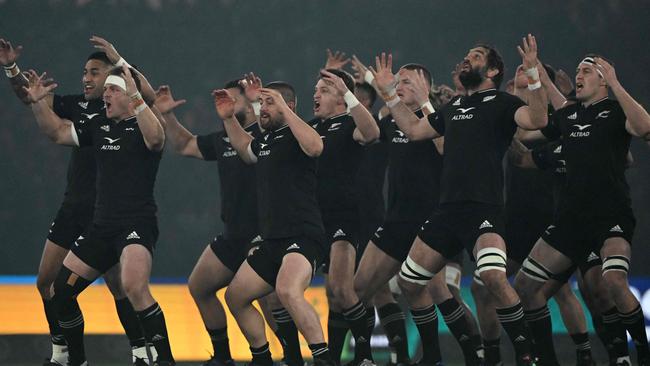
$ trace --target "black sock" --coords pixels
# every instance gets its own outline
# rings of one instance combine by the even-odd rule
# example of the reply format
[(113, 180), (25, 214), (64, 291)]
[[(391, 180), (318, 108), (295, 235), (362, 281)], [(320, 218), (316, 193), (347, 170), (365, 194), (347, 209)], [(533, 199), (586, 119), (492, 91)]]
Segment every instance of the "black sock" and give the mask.
[(488, 340), (484, 338), (483, 343), (485, 351), (485, 363), (487, 366), (491, 365), (495, 365), (501, 362), (500, 345), (500, 337), (493, 340)]
[(267, 343), (259, 348), (251, 347), (250, 348), (252, 356), (252, 363), (257, 365), (272, 366), (273, 362), (269, 348), (269, 344)]
[(72, 298), (61, 307), (58, 316), (58, 322), (68, 345), (69, 357), (69, 365), (76, 366), (81, 364), (86, 361), (84, 341), (84, 319), (78, 304), (76, 298)]
[(605, 327), (608, 338), (608, 343), (607, 348), (611, 350), (610, 359), (615, 360), (618, 358), (629, 356), (629, 353), (627, 345), (627, 336), (625, 328), (621, 321), (617, 308), (614, 307), (602, 313), (603, 325)]
[(650, 352), (648, 348), (648, 341), (645, 329), (645, 323), (643, 311), (639, 304), (635, 309), (628, 313), (619, 313), (619, 316), (623, 325), (631, 337), (635, 345), (637, 352), (638, 359), (644, 359), (650, 356)]
[(133, 348), (145, 347), (145, 340), (143, 331), (134, 309), (127, 297), (123, 299), (116, 299), (115, 302), (118, 317), (122, 325), (129, 340), (130, 346)]
[(539, 357), (540, 363), (544, 365), (559, 365), (554, 347), (552, 335), (552, 323), (550, 313), (548, 308), (545, 304), (543, 307), (526, 311), (524, 311), (526, 323), (527, 323), (533, 338), (533, 348), (536, 356)]
[(309, 347), (312, 353), (312, 356), (314, 360), (319, 360), (328, 362), (332, 362), (331, 356), (328, 348), (327, 343), (320, 343), (316, 344), (310, 344)]
[(368, 334), (367, 317), (366, 311), (362, 303), (360, 302), (351, 307), (344, 310), (343, 314), (349, 325), (355, 340), (355, 360), (360, 361), (364, 359), (372, 360), (372, 355), (370, 345), (370, 334)]
[(465, 317), (465, 312), (464, 308), (456, 299), (452, 297), (439, 304), (438, 307), (449, 329), (461, 347), (465, 360), (465, 365), (473, 365), (478, 364), (478, 359), (475, 348), (471, 339), (469, 326)]
[(472, 344), (476, 352), (477, 357), (481, 360), (485, 358), (485, 350), (482, 341), (481, 335), (479, 334), (473, 334), (470, 336), (472, 340)]
[(508, 335), (514, 347), (516, 355), (518, 360), (531, 356), (531, 337), (525, 323), (523, 309), (520, 303), (519, 303), (507, 308), (497, 308), (496, 310), (498, 318), (502, 326)]
[(44, 310), (48, 324), (52, 344), (56, 345), (65, 346), (66, 344), (65, 338), (63, 333), (58, 323), (56, 311), (54, 304), (51, 300), (47, 299), (43, 299)]
[(412, 318), (419, 331), (423, 353), (421, 363), (434, 364), (441, 361), (441, 356), (438, 335), (438, 319), (435, 306), (433, 304), (425, 308), (419, 309), (411, 309)]
[(336, 363), (340, 363), (342, 351), (343, 349), (346, 336), (349, 329), (348, 324), (342, 313), (337, 312), (330, 310), (328, 316), (328, 345), (331, 356)]
[(405, 322), (405, 315), (397, 303), (389, 303), (378, 309), (380, 321), (389, 341), (389, 346), (396, 355), (396, 359), (390, 361), (394, 363), (409, 363), (408, 344)]
[(288, 366), (303, 366), (304, 362), (301, 353), (297, 328), (289, 312), (284, 308), (281, 308), (272, 310), (272, 315), (278, 328), (277, 333), (281, 341), (283, 349), (285, 361)]
[(136, 313), (139, 319), (146, 337), (154, 346), (158, 355), (158, 360), (174, 362), (170, 347), (165, 320), (163, 312), (158, 303), (155, 303), (144, 310)]
[(366, 310), (366, 316), (367, 334), (371, 335), (370, 336), (369, 338), (370, 340), (375, 327), (376, 321), (376, 317), (375, 308), (373, 307), (366, 307), (365, 312)]
[(210, 337), (211, 342), (213, 347), (214, 358), (221, 361), (228, 361), (232, 360), (232, 358), (229, 347), (229, 340), (227, 332), (227, 327), (216, 329), (206, 329)]
[(592, 360), (591, 347), (590, 341), (587, 333), (579, 333), (577, 334), (570, 334), (571, 337), (576, 347), (577, 356), (579, 360)]

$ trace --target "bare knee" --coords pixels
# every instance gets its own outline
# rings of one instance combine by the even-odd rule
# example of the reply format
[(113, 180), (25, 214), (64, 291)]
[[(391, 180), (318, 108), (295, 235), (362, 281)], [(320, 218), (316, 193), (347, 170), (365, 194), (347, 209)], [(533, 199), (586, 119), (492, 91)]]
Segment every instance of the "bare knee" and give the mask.
[(609, 271), (603, 274), (603, 279), (610, 295), (614, 297), (618, 297), (628, 292), (629, 288), (627, 278), (627, 273), (620, 271)]
[(52, 295), (53, 278), (50, 278), (50, 276), (44, 276), (39, 273), (37, 277), (36, 284), (37, 289), (40, 295), (44, 299), (51, 299)]
[(201, 280), (199, 276), (193, 271), (188, 280), (188, 288), (190, 293), (192, 297), (195, 301), (199, 301), (208, 297), (212, 296), (216, 293), (217, 289), (212, 290), (205, 282), (205, 280)]
[(485, 286), (490, 292), (494, 293), (498, 293), (502, 291), (508, 284), (506, 273), (502, 271), (496, 270), (488, 270), (480, 273), (480, 277)]
[(247, 305), (247, 301), (242, 297), (238, 295), (238, 290), (228, 287), (225, 293), (225, 300), (228, 307), (233, 314), (238, 312)]
[(138, 304), (143, 304), (149, 296), (149, 289), (147, 281), (141, 281), (129, 279), (123, 279), (122, 287), (126, 295), (136, 309)]
[(404, 295), (406, 297), (410, 299), (417, 297), (425, 291), (426, 287), (424, 284), (416, 283), (406, 280), (403, 277), (399, 276), (397, 280), (400, 289)]
[(298, 287), (291, 284), (277, 284), (276, 289), (276, 293), (281, 302), (285, 307), (295, 303), (298, 301), (304, 300), (304, 291)]

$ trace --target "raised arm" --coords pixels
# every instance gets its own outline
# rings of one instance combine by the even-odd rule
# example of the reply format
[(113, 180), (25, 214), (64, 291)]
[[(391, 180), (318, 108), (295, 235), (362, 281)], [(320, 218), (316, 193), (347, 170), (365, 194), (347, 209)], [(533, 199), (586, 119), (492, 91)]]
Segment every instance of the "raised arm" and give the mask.
[(219, 89), (212, 92), (217, 113), (224, 122), (224, 127), (230, 140), (230, 143), (243, 161), (248, 164), (256, 163), (257, 159), (251, 149), (251, 143), (254, 138), (246, 132), (237, 119), (234, 114), (235, 100), (225, 89)]
[[(105, 53), (114, 66), (121, 67), (124, 65), (128, 66), (139, 78), (141, 85), (141, 94), (146, 103), (151, 107), (153, 106), (156, 98), (156, 95), (154, 90), (145, 76), (138, 70), (130, 65), (118, 52), (112, 43), (101, 37), (97, 36), (91, 36), (90, 41), (93, 45), (93, 47)], [(164, 120), (159, 122), (164, 124)]]
[(550, 78), (542, 64), (538, 59), (537, 68), (542, 86), (547, 95), (548, 99), (553, 107), (553, 109), (558, 110), (565, 106), (567, 102), (566, 98), (553, 82)]
[(155, 105), (162, 114), (166, 122), (164, 127), (166, 139), (176, 153), (184, 156), (204, 159), (204, 158), (198, 147), (197, 140), (197, 136), (188, 131), (185, 127), (181, 125), (174, 112), (175, 108), (185, 103), (187, 100), (175, 100), (172, 95), (171, 88), (167, 85), (163, 85), (156, 90), (156, 96)]
[(292, 111), (284, 100), (279, 91), (267, 88), (260, 89), (264, 103), (270, 102), (276, 104), (282, 117), (289, 127), (304, 153), (311, 157), (318, 157), (322, 153), (323, 147), (323, 143), (321, 137), (315, 130)]
[(262, 81), (260, 77), (256, 75), (252, 72), (244, 75), (244, 78), (240, 81), (240, 85), (244, 88), (244, 93), (248, 101), (250, 102), (257, 120), (259, 122), (261, 111), (261, 104), (260, 100), (261, 96)]
[(614, 67), (605, 60), (601, 58), (594, 58), (596, 69), (601, 73), (605, 81), (614, 94), (620, 104), (627, 119), (625, 125), (626, 129), (631, 135), (641, 137), (648, 141), (650, 140), (650, 116), (646, 110), (625, 90), (617, 78)]
[(545, 127), (548, 122), (548, 99), (540, 80), (538, 67), (544, 67), (538, 63), (537, 54), (537, 45), (535, 37), (530, 34), (527, 37), (522, 39), (522, 45), (517, 47), (518, 51), (522, 58), (524, 71), (528, 77), (528, 87), (529, 91), (528, 106), (520, 107), (515, 114), (515, 121), (519, 127), (528, 130), (536, 130)]
[(126, 88), (127, 95), (129, 95), (134, 105), (136, 116), (137, 114), (138, 125), (143, 137), (145, 144), (150, 151), (160, 151), (163, 149), (165, 140), (165, 133), (161, 122), (156, 116), (150, 107), (145, 102), (137, 88), (134, 80), (126, 63), (122, 68), (127, 89)]
[(380, 133), (379, 128), (375, 120), (368, 110), (359, 102), (353, 92), (349, 90), (342, 79), (336, 75), (326, 70), (321, 70), (321, 74), (324, 81), (331, 84), (340, 96), (344, 98), (351, 115), (356, 126), (353, 135), (355, 140), (363, 144), (368, 144), (373, 142), (379, 138)]
[(439, 137), (440, 135), (430, 124), (427, 117), (419, 118), (402, 102), (396, 93), (396, 78), (392, 71), (392, 54), (381, 53), (381, 58), (376, 56), (376, 69), (370, 68), (381, 95), (388, 107), (400, 130), (405, 133), (410, 140), (424, 140)]
[(19, 57), (22, 50), (22, 46), (13, 47), (10, 41), (0, 38), (0, 64), (2, 64), (5, 73), (9, 80), (13, 91), (20, 100), (25, 104), (29, 105), (31, 102), (27, 98), (27, 94), (23, 88), (24, 87), (28, 87), (28, 80), (21, 72), (16, 62)]
[(53, 89), (57, 87), (57, 83), (52, 83), (46, 86), (42, 83), (45, 77), (45, 73), (39, 76), (33, 69), (28, 72), (30, 81), (28, 85), (23, 87), (23, 91), (30, 102), (31, 108), (40, 130), (54, 142), (62, 145), (77, 146), (78, 143), (72, 122), (61, 118), (55, 114), (46, 98)]

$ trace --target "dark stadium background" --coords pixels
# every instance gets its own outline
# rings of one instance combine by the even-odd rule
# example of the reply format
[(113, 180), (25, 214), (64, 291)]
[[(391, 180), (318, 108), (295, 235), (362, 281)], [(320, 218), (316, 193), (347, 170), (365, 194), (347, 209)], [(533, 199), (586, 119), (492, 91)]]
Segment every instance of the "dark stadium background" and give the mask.
[[(139, 1), (113, 0), (50, 0), (44, 1), (0, 0), (0, 36), (25, 47), (18, 63), (24, 71), (30, 67), (46, 72), (60, 84), (56, 92), (69, 95), (81, 91), (81, 72), (87, 55), (93, 51), (88, 40), (94, 34), (107, 38), (130, 63), (138, 66), (154, 86), (170, 84), (176, 98), (188, 99), (188, 103), (176, 111), (179, 118), (194, 134), (220, 129), (210, 98), (210, 91), (250, 70), (260, 74), (264, 81), (285, 80), (297, 86), (299, 112), (305, 119), (311, 118), (312, 95), (317, 70), (324, 65), (326, 47), (357, 55), (368, 65), (379, 51), (392, 51), (396, 65), (408, 62), (424, 63), (431, 69), (436, 83), (451, 84), (450, 72), (477, 40), (495, 44), (506, 60), (506, 79), (511, 77), (520, 60), (515, 47), (527, 32), (537, 35), (542, 60), (573, 75), (577, 63), (588, 51), (601, 53), (614, 62), (621, 83), (638, 101), (648, 107), (650, 99), (648, 64), (650, 49), (647, 45), (649, 1), (620, 0), (602, 1), (440, 1), (312, 0), (258, 1), (159, 0)], [(5, 76), (0, 78), (0, 275), (35, 275), (47, 229), (61, 202), (69, 150), (52, 144), (38, 130), (30, 111), (13, 96)], [(186, 279), (203, 247), (220, 230), (217, 165), (165, 154), (161, 163), (156, 190), (159, 213), (160, 237), (155, 255), (153, 276)], [(628, 175), (637, 222), (632, 261), (633, 276), (650, 276), (650, 268), (645, 261), (650, 257), (650, 147), (635, 139), (632, 146), (635, 162)]]

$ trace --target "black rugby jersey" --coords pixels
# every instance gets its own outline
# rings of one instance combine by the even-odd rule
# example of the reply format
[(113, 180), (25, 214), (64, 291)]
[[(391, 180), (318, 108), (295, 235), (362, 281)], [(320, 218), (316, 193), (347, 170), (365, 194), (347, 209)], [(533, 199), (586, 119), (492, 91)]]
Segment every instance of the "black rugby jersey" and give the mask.
[(436, 131), (445, 137), (444, 163), (441, 184), (441, 203), (449, 203), (470, 201), (496, 205), (504, 205), (503, 193), (504, 185), (502, 160), (516, 130), (515, 111), (526, 104), (516, 96), (493, 89), (487, 89), (468, 96), (456, 96), (439, 111), (428, 116), (429, 122)]
[(556, 211), (562, 198), (566, 181), (566, 163), (562, 149), (562, 145), (561, 140), (555, 140), (544, 144), (535, 148), (531, 151), (532, 158), (535, 164), (538, 168), (552, 173), (553, 177), (553, 199), (555, 211)]
[[(256, 189), (255, 166), (244, 163), (233, 148), (224, 130), (206, 135), (197, 136), (197, 144), (200, 151), (206, 161), (217, 161), (220, 186), (221, 218), (224, 223), (224, 231), (227, 238), (250, 239), (258, 235), (257, 193)], [(258, 123), (249, 125), (245, 130), (255, 138), (260, 138), (261, 132)]]
[(324, 220), (359, 220), (359, 211), (356, 181), (359, 165), (363, 151), (363, 146), (353, 139), (353, 135), (356, 125), (352, 117), (347, 113), (323, 120), (315, 119), (308, 123), (320, 134), (324, 146), (323, 151), (318, 160), (317, 177), (317, 199)]
[(559, 110), (555, 114), (551, 125), (542, 132), (550, 139), (562, 137), (562, 148), (566, 161), (566, 198), (560, 202), (561, 210), (567, 209), (573, 212), (581, 212), (594, 215), (627, 211), (631, 205), (629, 187), (624, 175), (631, 138), (625, 127), (626, 117), (619, 103), (606, 97), (586, 107), (579, 103), (573, 104)]
[(362, 155), (357, 174), (357, 191), (359, 207), (362, 222), (379, 225), (383, 222), (385, 213), (384, 186), (388, 161), (388, 152), (389, 144), (384, 140), (380, 140), (365, 146)]
[[(92, 147), (72, 147), (67, 170), (67, 184), (64, 195), (63, 207), (80, 213), (84, 215), (92, 214), (95, 201), (96, 166)], [(53, 105), (53, 111), (60, 117), (71, 121), (76, 126), (85, 126), (105, 118), (104, 102), (101, 98), (87, 101), (82, 94), (77, 95), (54, 96)]]
[(317, 159), (308, 156), (304, 153), (289, 127), (286, 125), (275, 130), (265, 132), (262, 138), (254, 139), (251, 143), (251, 149), (257, 158), (256, 171), (259, 224), (261, 236), (265, 239), (285, 238), (302, 235), (323, 235), (324, 230), (316, 196), (317, 184), (316, 174), (317, 166)]
[(80, 146), (92, 146), (97, 166), (97, 194), (95, 205), (94, 222), (98, 224), (120, 224), (129, 223), (136, 219), (155, 219), (157, 209), (153, 192), (156, 177), (162, 152), (155, 152), (148, 149), (138, 125), (137, 118), (134, 116), (118, 122), (104, 118), (92, 124), (84, 124), (75, 126)]
[[(386, 222), (409, 222), (414, 221), (423, 222), (437, 205), (439, 200), (440, 184), (440, 173), (442, 169), (442, 157), (437, 151), (432, 140), (422, 141), (410, 141), (407, 137), (398, 127), (391, 115), (382, 119), (379, 124), (381, 133), (380, 138), (388, 143), (388, 198), (386, 216)], [(419, 110), (415, 113), (419, 118), (423, 118), (423, 113)]]

